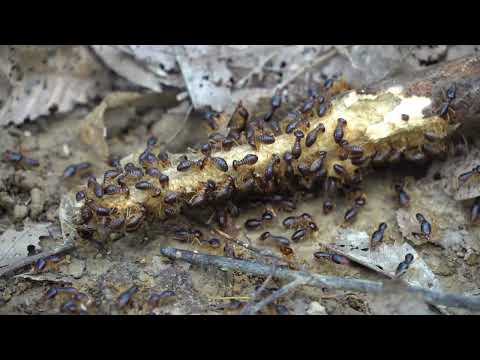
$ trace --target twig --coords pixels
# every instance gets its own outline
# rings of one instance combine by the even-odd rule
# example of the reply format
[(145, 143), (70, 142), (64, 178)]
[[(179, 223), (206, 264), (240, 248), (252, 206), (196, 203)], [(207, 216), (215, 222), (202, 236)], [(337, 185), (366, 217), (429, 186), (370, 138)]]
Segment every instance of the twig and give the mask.
[(252, 307), (254, 303), (259, 296), (265, 289), (267, 285), (271, 280), (273, 277), (275, 273), (276, 267), (276, 262), (272, 263), (272, 267), (271, 271), (269, 275), (257, 291), (255, 291), (250, 302), (248, 303), (240, 313), (240, 315), (249, 315), (254, 314), (256, 313), (252, 311)]
[(74, 249), (75, 245), (71, 244), (67, 244), (55, 250), (48, 252), (43, 252), (39, 254), (23, 258), (9, 265), (5, 268), (0, 271), (0, 278), (10, 275), (21, 269), (34, 263), (39, 259), (46, 258), (50, 256), (68, 252)]
[(255, 74), (260, 74), (265, 66), (266, 62), (267, 63), (274, 57), (278, 54), (278, 51), (275, 51), (263, 58), (257, 66), (256, 66), (250, 71), (242, 78), (236, 83), (235, 88), (239, 89), (240, 88), (244, 87), (245, 83)]
[[(291, 281), (296, 280), (302, 281), (304, 285), (323, 288), (327, 287), (336, 289), (368, 293), (385, 293), (393, 290), (389, 283), (376, 282), (367, 280), (337, 277), (311, 273), (304, 271), (297, 271), (291, 270), (286, 267), (281, 266), (276, 269), (275, 276), (277, 278)], [(161, 254), (172, 259), (182, 260), (193, 264), (205, 266), (211, 265), (221, 269), (235, 270), (262, 276), (267, 276), (272, 271), (270, 266), (251, 261), (230, 258), (199, 253), (168, 247), (161, 249)], [(464, 308), (475, 311), (480, 311), (480, 297), (474, 297), (455, 294), (447, 294), (419, 287), (404, 285), (395, 281), (402, 290), (414, 295), (421, 297), (425, 301), (430, 303), (452, 307)]]
[(259, 302), (253, 306), (250, 312), (250, 314), (254, 315), (264, 307), (275, 301), (277, 299), (283, 296), (289, 292), (300, 286), (305, 285), (305, 281), (301, 279), (297, 279), (292, 281), (278, 290), (273, 293), (269, 296), (263, 300)]
[(299, 70), (292, 75), (292, 76), (287, 79), (286, 79), (279, 84), (274, 88), (274, 92), (278, 90), (280, 90), (284, 88), (298, 77), (303, 74), (306, 70), (314, 67), (328, 60), (337, 54), (338, 50), (335, 48), (333, 48), (328, 51), (314, 60), (314, 61), (299, 68)]
[(182, 124), (177, 132), (170, 137), (165, 143), (163, 147), (163, 149), (169, 145), (170, 145), (170, 143), (176, 139), (181, 132), (185, 129), (185, 125), (193, 109), (193, 105), (191, 103), (182, 121)]

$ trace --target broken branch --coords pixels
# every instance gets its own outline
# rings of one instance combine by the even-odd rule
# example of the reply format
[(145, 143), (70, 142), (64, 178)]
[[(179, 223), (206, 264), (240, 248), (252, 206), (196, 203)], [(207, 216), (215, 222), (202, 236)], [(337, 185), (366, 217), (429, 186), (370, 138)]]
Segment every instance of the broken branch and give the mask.
[[(285, 267), (277, 267), (274, 277), (284, 280), (289, 280), (295, 282), (295, 288), (300, 281), (304, 285), (322, 288), (327, 287), (335, 289), (368, 293), (386, 293), (394, 289), (390, 286), (383, 283), (360, 279), (346, 278), (317, 274), (304, 271), (299, 271), (291, 270)], [(261, 276), (268, 276), (271, 272), (271, 266), (258, 263), (253, 261), (243, 260), (192, 252), (169, 247), (159, 249), (161, 254), (169, 258), (185, 261), (191, 264), (203, 266), (212, 266), (222, 269), (239, 271)], [(425, 301), (429, 303), (451, 307), (463, 308), (475, 311), (480, 311), (480, 298), (455, 294), (447, 294), (418, 287), (398, 283), (402, 290), (420, 297)]]

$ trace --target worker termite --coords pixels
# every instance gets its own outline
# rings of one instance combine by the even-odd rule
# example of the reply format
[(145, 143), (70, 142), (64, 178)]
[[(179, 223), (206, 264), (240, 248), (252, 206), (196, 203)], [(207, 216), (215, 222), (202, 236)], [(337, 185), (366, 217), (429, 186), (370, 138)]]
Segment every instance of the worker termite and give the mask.
[(125, 218), (123, 217), (119, 217), (117, 218), (108, 218), (106, 225), (106, 226), (109, 230), (113, 232), (117, 232), (123, 230), (125, 223)]
[(212, 238), (205, 241), (205, 243), (210, 247), (216, 249), (220, 247), (221, 245), (221, 241), (217, 238)]
[(295, 142), (292, 148), (291, 152), (294, 159), (298, 159), (301, 155), (302, 151), (301, 144), (301, 139), (304, 138), (304, 134), (303, 132), (299, 130), (295, 130), (294, 133), (295, 139), (296, 137)]
[(373, 233), (370, 240), (370, 248), (373, 249), (375, 248), (383, 241), (384, 233), (387, 228), (387, 224), (382, 222), (379, 226), (377, 230), (373, 232)]
[(228, 165), (226, 161), (223, 158), (219, 157), (211, 157), (212, 161), (216, 168), (224, 172), (227, 172), (228, 170)]
[(13, 151), (9, 150), (6, 150), (3, 154), (3, 159), (4, 161), (9, 162), (13, 164), (17, 167), (23, 168), (24, 169), (32, 167), (38, 167), (40, 164), (38, 160), (30, 158), (27, 157), (18, 152)]
[(136, 167), (133, 163), (130, 162), (125, 165), (124, 169), (127, 176), (133, 178), (140, 178), (144, 176), (144, 172), (140, 168)]
[(263, 221), (260, 219), (247, 219), (245, 223), (245, 228), (249, 230), (253, 230), (259, 228), (263, 225)]
[(289, 315), (290, 313), (288, 309), (285, 305), (281, 304), (275, 304), (273, 305), (275, 310), (276, 314), (282, 316)]
[(337, 124), (333, 134), (334, 140), (338, 145), (343, 138), (344, 136), (344, 128), (346, 127), (347, 123), (346, 119), (340, 118), (337, 120)]
[(450, 118), (450, 113), (455, 113), (455, 112), (451, 106), (452, 102), (455, 100), (456, 96), (456, 84), (453, 84), (447, 89), (446, 94), (446, 100), (441, 106), (439, 110), (439, 116), (447, 119), (448, 121)]
[(474, 202), (471, 208), (470, 213), (470, 220), (472, 224), (479, 224), (480, 222), (480, 197), (477, 197)]
[(121, 309), (131, 303), (133, 295), (138, 292), (138, 287), (134, 286), (133, 286), (128, 289), (120, 294), (117, 299), (117, 305), (119, 309)]
[(296, 120), (291, 122), (286, 126), (285, 131), (285, 133), (289, 134), (295, 131), (297, 128), (299, 124), (299, 120)]
[(308, 232), (308, 230), (304, 228), (303, 228), (296, 230), (292, 235), (291, 240), (295, 242), (299, 242), (302, 239), (307, 236)]
[(263, 180), (266, 182), (268, 182), (273, 179), (275, 171), (275, 166), (279, 164), (280, 162), (280, 158), (277, 154), (273, 154), (271, 159), (266, 168), (264, 173)]
[(87, 206), (91, 208), (97, 216), (101, 217), (105, 217), (113, 214), (117, 212), (116, 208), (111, 208), (103, 207), (98, 205), (94, 202), (90, 200), (87, 204)]
[(76, 164), (72, 164), (66, 167), (63, 173), (63, 178), (68, 178), (72, 177), (76, 175), (85, 175), (85, 171), (88, 171), (91, 167), (91, 163), (87, 162), (84, 162)]
[(328, 108), (328, 105), (325, 103), (320, 103), (317, 109), (317, 116), (322, 117), (325, 115)]
[(290, 246), (290, 241), (286, 238), (285, 237), (272, 235), (270, 232), (265, 232), (261, 234), (259, 238), (260, 241), (264, 241), (268, 239), (281, 246)]
[(150, 182), (145, 180), (141, 181), (140, 181), (136, 183), (135, 184), (135, 188), (139, 190), (148, 190), (153, 189), (154, 185)]
[(149, 148), (147, 146), (147, 149), (142, 152), (139, 156), (138, 161), (143, 167), (147, 167), (151, 165), (156, 164), (158, 161), (157, 157), (152, 153), (151, 153)]
[(190, 169), (194, 163), (195, 162), (193, 162), (189, 160), (181, 160), (179, 164), (177, 166), (177, 171), (182, 172), (184, 172)]
[(419, 235), (423, 237), (428, 240), (430, 239), (431, 233), (431, 225), (425, 218), (421, 213), (417, 213), (415, 217), (420, 224), (420, 233), (414, 233), (414, 235)]
[(258, 160), (258, 156), (254, 154), (247, 154), (243, 159), (239, 160), (233, 160), (233, 167), (236, 171), (238, 168), (239, 167), (245, 165), (254, 165)]
[(231, 117), (227, 126), (228, 128), (237, 132), (239, 132), (243, 131), (248, 120), (249, 116), (248, 110), (244, 107), (241, 101), (240, 101)]
[(157, 307), (161, 305), (164, 305), (170, 302), (175, 300), (176, 296), (175, 292), (171, 290), (166, 290), (159, 293), (155, 293), (151, 294), (147, 302), (149, 307), (152, 309)]
[(104, 190), (104, 195), (108, 195), (125, 194), (129, 195), (129, 188), (126, 186), (111, 185), (107, 185), (103, 190)]
[(304, 227), (308, 225), (308, 223), (313, 222), (313, 219), (311, 215), (307, 213), (304, 213), (298, 216), (292, 216), (285, 218), (282, 222), (283, 226), (288, 229), (297, 229), (301, 227)]
[(459, 188), (465, 184), (473, 175), (480, 174), (480, 165), (478, 165), (471, 169), (471, 170), (461, 174), (458, 177), (458, 188)]
[(306, 138), (305, 143), (307, 147), (311, 147), (316, 142), (318, 135), (320, 132), (323, 133), (325, 132), (325, 127), (324, 125), (320, 123), (320, 124), (316, 126), (313, 130), (308, 133)]
[(118, 169), (111, 169), (104, 172), (103, 182), (105, 183), (119, 176), (122, 172)]
[(398, 277), (404, 274), (408, 269), (412, 262), (413, 262), (414, 258), (413, 254), (409, 253), (405, 255), (404, 261), (400, 262), (395, 272), (395, 276)]
[(399, 205), (402, 207), (408, 207), (410, 203), (410, 198), (409, 196), (404, 189), (403, 184), (395, 184), (395, 189), (397, 193), (397, 197)]
[(275, 138), (273, 135), (269, 134), (260, 134), (262, 135), (258, 135), (256, 138), (257, 141), (263, 144), (271, 144), (275, 143)]
[(326, 159), (327, 152), (323, 151), (319, 151), (321, 152), (318, 152), (318, 157), (312, 162), (310, 166), (310, 170), (312, 173), (316, 173), (320, 170), (322, 169), (324, 163), (325, 157)]
[(359, 208), (356, 206), (353, 207), (347, 210), (344, 216), (344, 220), (347, 222), (353, 222), (353, 221), (356, 217), (358, 213)]
[(86, 198), (86, 194), (85, 191), (78, 191), (75, 196), (76, 197), (76, 201), (78, 202), (83, 200)]
[(87, 182), (87, 188), (89, 189), (93, 189), (93, 191), (96, 197), (98, 198), (102, 198), (104, 193), (103, 188), (96, 180), (94, 177), (89, 177), (88, 181)]
[(196, 242), (200, 244), (201, 244), (201, 240), (203, 239), (203, 234), (200, 230), (196, 229), (177, 229), (174, 234), (174, 239), (181, 242), (189, 242), (191, 243)]
[(344, 256), (338, 254), (319, 251), (318, 251), (313, 254), (313, 255), (316, 259), (320, 260), (321, 259), (327, 259), (337, 264), (346, 265), (350, 264), (350, 261)]
[(127, 218), (125, 222), (125, 231), (128, 232), (133, 232), (137, 230), (141, 227), (144, 222), (146, 215), (144, 211), (140, 211), (142, 212), (138, 212), (134, 213)]

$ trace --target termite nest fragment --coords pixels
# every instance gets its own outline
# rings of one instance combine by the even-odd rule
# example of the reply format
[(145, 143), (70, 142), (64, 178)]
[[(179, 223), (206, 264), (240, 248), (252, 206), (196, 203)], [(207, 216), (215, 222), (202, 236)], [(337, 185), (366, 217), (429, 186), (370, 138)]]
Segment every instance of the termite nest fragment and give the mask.
[[(419, 162), (438, 155), (445, 140), (456, 128), (449, 120), (437, 115), (423, 116), (423, 110), (432, 104), (429, 98), (417, 96), (407, 96), (400, 92), (388, 89), (375, 95), (360, 94), (354, 90), (338, 93), (339, 86), (324, 88), (322, 94), (312, 93), (284, 118), (277, 118), (277, 109), (282, 105), (277, 93), (273, 98), (268, 116), (256, 117), (240, 103), (228, 123), (225, 113), (215, 114), (215, 121), (229, 124), (229, 136), (211, 134), (207, 144), (179, 156), (161, 152), (158, 143), (149, 139), (145, 148), (123, 159), (99, 179), (89, 178), (88, 185), (77, 192), (76, 200), (77, 216), (75, 224), (77, 232), (83, 238), (106, 240), (109, 234), (137, 231), (147, 219), (168, 219), (178, 214), (185, 208), (215, 206), (235, 202), (245, 194), (272, 194), (286, 192), (293, 193), (299, 189), (323, 193), (324, 197), (323, 210), (326, 215), (334, 209), (334, 198), (337, 192), (354, 195), (361, 191), (364, 174), (369, 169), (395, 163), (403, 159)], [(292, 241), (297, 242), (311, 231), (307, 226), (297, 229)], [(362, 205), (356, 204), (345, 215), (345, 221), (352, 222)], [(402, 206), (408, 206), (408, 196), (398, 187), (399, 200)], [(254, 228), (261, 225), (259, 219), (252, 219), (246, 226)], [(281, 126), (274, 133), (269, 124), (273, 121)], [(223, 144), (227, 137), (233, 140), (226, 148)]]

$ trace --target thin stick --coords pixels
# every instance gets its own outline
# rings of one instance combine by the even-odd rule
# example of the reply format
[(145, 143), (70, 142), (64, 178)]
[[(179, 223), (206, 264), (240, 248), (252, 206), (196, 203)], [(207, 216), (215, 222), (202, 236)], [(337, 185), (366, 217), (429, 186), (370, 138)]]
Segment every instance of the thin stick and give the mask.
[(254, 305), (250, 311), (249, 315), (254, 315), (264, 307), (268, 305), (284, 295), (300, 286), (305, 285), (304, 280), (300, 279), (296, 279), (279, 289), (263, 300)]
[(193, 105), (191, 103), (182, 121), (182, 124), (178, 131), (169, 138), (165, 143), (162, 148), (162, 150), (164, 149), (174, 141), (178, 136), (178, 135), (184, 131), (185, 127), (184, 125), (185, 125), (193, 109)]
[(59, 248), (50, 252), (46, 252), (31, 256), (20, 259), (9, 265), (5, 268), (0, 271), (0, 278), (10, 275), (21, 269), (34, 263), (39, 259), (46, 258), (50, 256), (68, 252), (74, 249), (76, 247), (72, 244), (66, 244)]
[(335, 48), (333, 48), (328, 51), (314, 60), (312, 63), (307, 64), (303, 66), (295, 73), (290, 77), (282, 82), (274, 88), (274, 92), (281, 89), (285, 88), (286, 86), (297, 78), (301, 75), (308, 69), (312, 68), (328, 60), (337, 54), (338, 50)]
[(272, 266), (271, 272), (269, 275), (257, 291), (255, 291), (250, 302), (248, 303), (240, 313), (240, 315), (250, 315), (255, 313), (256, 312), (252, 312), (252, 307), (254, 303), (259, 296), (265, 289), (267, 285), (271, 280), (273, 277), (275, 273), (276, 267), (276, 263), (274, 262)]
[[(343, 290), (367, 293), (385, 293), (393, 290), (391, 286), (392, 282), (385, 284), (381, 282), (377, 282), (360, 279), (346, 278), (317, 274), (304, 271), (297, 271), (291, 270), (286, 267), (281, 266), (276, 269), (275, 278), (293, 281), (294, 280), (301, 280), (305, 285), (322, 288), (326, 287)], [(172, 259), (182, 260), (193, 264), (205, 266), (214, 266), (221, 269), (234, 270), (262, 276), (268, 276), (272, 270), (270, 266), (251, 261), (236, 259), (193, 252), (174, 248), (167, 247), (161, 249), (161, 254)], [(420, 297), (427, 302), (445, 306), (463, 308), (475, 311), (480, 311), (480, 297), (465, 296), (456, 294), (447, 294), (414, 286), (407, 286), (397, 282), (393, 282), (404, 291)]]

